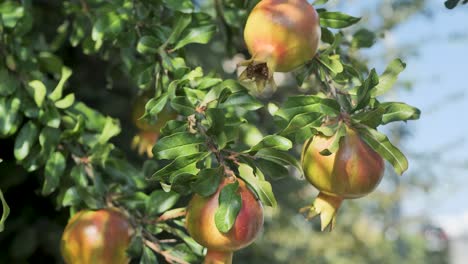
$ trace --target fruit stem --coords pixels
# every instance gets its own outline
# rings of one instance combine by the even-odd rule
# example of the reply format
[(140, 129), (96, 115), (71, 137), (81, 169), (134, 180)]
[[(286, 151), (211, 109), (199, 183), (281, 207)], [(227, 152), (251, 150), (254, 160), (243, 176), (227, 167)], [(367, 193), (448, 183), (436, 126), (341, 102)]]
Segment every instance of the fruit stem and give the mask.
[(204, 264), (232, 264), (233, 252), (227, 251), (227, 252), (208, 249), (207, 253), (205, 257)]

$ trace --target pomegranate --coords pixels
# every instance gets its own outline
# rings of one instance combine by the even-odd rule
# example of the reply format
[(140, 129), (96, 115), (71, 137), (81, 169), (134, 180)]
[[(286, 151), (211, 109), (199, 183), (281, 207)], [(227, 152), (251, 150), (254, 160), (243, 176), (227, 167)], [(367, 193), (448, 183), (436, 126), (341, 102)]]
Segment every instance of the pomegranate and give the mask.
[(186, 219), (186, 226), (189, 233), (195, 241), (207, 248), (207, 254), (204, 261), (205, 264), (228, 264), (232, 263), (233, 252), (247, 246), (253, 242), (261, 229), (263, 225), (263, 208), (261, 204), (243, 180), (236, 178), (239, 184), (238, 193), (240, 194), (242, 202), (241, 208), (232, 228), (227, 233), (223, 233), (218, 230), (215, 223), (215, 213), (219, 206), (218, 199), (222, 188), (233, 181), (231, 178), (224, 178), (215, 193), (209, 197), (205, 197), (195, 194), (188, 205)]
[(328, 156), (324, 156), (320, 152), (328, 148), (333, 141), (335, 136), (327, 137), (321, 135), (317, 135), (308, 140), (304, 145), (301, 157), (301, 161), (305, 176), (308, 181), (320, 191), (319, 195), (315, 200), (311, 207), (303, 208), (302, 212), (309, 212), (309, 218), (320, 215), (322, 231), (328, 226), (332, 229), (336, 220), (336, 213), (344, 199), (352, 199), (361, 197), (366, 195), (375, 189), (380, 182), (382, 178), (384, 170), (384, 163), (382, 157), (363, 141), (357, 132), (346, 125), (346, 135), (341, 138), (338, 150), (334, 153)]
[(115, 210), (106, 209), (95, 211), (81, 211), (74, 215), (69, 221), (62, 236), (61, 243), (61, 252), (64, 259), (67, 264), (85, 264), (89, 263), (98, 264), (122, 264), (129, 263), (129, 259), (126, 253), (127, 248), (130, 242), (133, 232), (133, 230), (127, 218), (121, 213)]
[(145, 106), (147, 102), (151, 99), (150, 93), (146, 92), (137, 97), (134, 104), (132, 114), (132, 119), (135, 125), (139, 130), (138, 134), (133, 138), (132, 147), (137, 150), (140, 155), (146, 154), (150, 159), (153, 155), (152, 152), (152, 148), (159, 138), (160, 130), (167, 122), (176, 118), (177, 114), (168, 107), (164, 108), (157, 116), (158, 117), (152, 120), (144, 119), (139, 119), (144, 115), (145, 111)]
[(254, 80), (257, 84), (258, 88), (262, 89), (268, 81), (273, 84), (272, 74), (276, 71), (281, 72), (288, 72), (310, 60), (314, 57), (317, 51), (321, 34), (318, 15), (314, 8), (305, 0), (263, 0), (256, 5), (249, 16), (244, 29), (244, 37), (247, 47), (253, 58), (241, 64), (248, 67), (241, 75), (240, 79), (247, 79)]

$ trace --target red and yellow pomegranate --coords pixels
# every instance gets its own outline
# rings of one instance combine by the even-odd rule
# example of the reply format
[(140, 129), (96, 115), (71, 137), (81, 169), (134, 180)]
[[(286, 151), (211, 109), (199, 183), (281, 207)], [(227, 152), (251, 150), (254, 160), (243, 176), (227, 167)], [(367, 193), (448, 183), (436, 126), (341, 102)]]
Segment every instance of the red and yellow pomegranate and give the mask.
[(224, 178), (215, 194), (205, 197), (195, 194), (187, 207), (186, 226), (189, 233), (195, 241), (207, 248), (207, 254), (204, 261), (205, 264), (231, 264), (234, 251), (244, 248), (253, 242), (261, 229), (263, 225), (263, 207), (251, 190), (247, 187), (245, 182), (238, 178), (236, 179), (239, 183), (238, 191), (242, 200), (241, 208), (233, 226), (227, 233), (223, 233), (218, 230), (215, 223), (215, 213), (219, 206), (218, 198), (223, 187), (233, 181), (228, 178)]
[(363, 141), (358, 133), (353, 129), (346, 126), (346, 135), (341, 138), (338, 151), (328, 156), (323, 156), (320, 152), (330, 146), (335, 137), (326, 137), (321, 135), (317, 135), (308, 140), (304, 145), (302, 152), (301, 159), (302, 165), (306, 179), (321, 192), (310, 207), (304, 208), (301, 211), (309, 213), (309, 218), (320, 215), (322, 231), (328, 226), (332, 229), (336, 220), (336, 213), (344, 199), (352, 199), (361, 197), (366, 195), (373, 191), (381, 181), (384, 170), (384, 163), (382, 157)]
[(146, 119), (140, 119), (145, 113), (145, 106), (147, 102), (151, 99), (150, 93), (146, 92), (137, 97), (135, 101), (132, 113), (132, 119), (135, 125), (139, 130), (138, 134), (134, 137), (132, 143), (132, 147), (137, 150), (140, 155), (146, 154), (149, 158), (153, 156), (152, 152), (152, 148), (157, 141), (159, 137), (160, 132), (161, 128), (165, 126), (168, 121), (173, 120), (177, 118), (177, 114), (168, 107), (164, 108), (157, 116), (158, 117), (150, 120)]
[(69, 221), (62, 236), (61, 243), (61, 252), (64, 259), (67, 264), (124, 264), (129, 263), (129, 259), (126, 253), (128, 247), (133, 233), (133, 230), (127, 218), (121, 213), (115, 210), (109, 209), (104, 209), (96, 211), (81, 211), (74, 215)]
[(244, 29), (244, 38), (252, 59), (241, 64), (248, 67), (241, 75), (240, 79), (249, 79), (255, 81), (259, 89), (262, 89), (268, 81), (273, 84), (272, 74), (276, 71), (281, 72), (288, 72), (310, 60), (314, 57), (317, 51), (321, 34), (318, 15), (314, 8), (305, 0), (261, 0), (254, 8), (249, 16)]

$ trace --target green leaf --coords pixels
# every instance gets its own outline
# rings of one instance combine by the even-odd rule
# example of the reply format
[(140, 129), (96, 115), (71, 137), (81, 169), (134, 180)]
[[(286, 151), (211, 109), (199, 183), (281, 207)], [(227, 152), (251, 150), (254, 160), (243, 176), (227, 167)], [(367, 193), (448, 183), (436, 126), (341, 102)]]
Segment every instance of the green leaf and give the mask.
[(265, 137), (258, 143), (249, 150), (244, 152), (251, 152), (266, 148), (271, 148), (286, 151), (292, 148), (293, 144), (290, 140), (284, 137), (276, 135), (269, 135)]
[(37, 106), (41, 107), (43, 103), (47, 92), (47, 88), (46, 87), (42, 82), (38, 80), (36, 80), (29, 82), (29, 84), (28, 84), (32, 90), (35, 103), (36, 101)]
[(20, 84), (17, 79), (16, 79), (10, 75), (6, 69), (0, 69), (0, 96), (7, 96), (13, 94), (20, 85)]
[(341, 140), (345, 135), (346, 137), (346, 126), (344, 123), (340, 123), (337, 128), (333, 136), (333, 140), (329, 146), (321, 151), (320, 152), (321, 155), (328, 156), (334, 153), (339, 150)]
[(61, 120), (61, 116), (59, 112), (56, 107), (52, 105), (49, 101), (47, 101), (43, 108), (39, 112), (39, 121), (43, 124), (50, 127), (57, 128), (60, 126)]
[(198, 90), (204, 90), (212, 87), (222, 82), (223, 80), (219, 78), (217, 78), (205, 77), (201, 79), (198, 84), (197, 87)]
[[(163, 110), (167, 102), (168, 98), (168, 93), (164, 94), (158, 98), (152, 98), (146, 103), (145, 108), (146, 113), (145, 115), (155, 116)], [(145, 117), (140, 117), (143, 118)]]
[(318, 5), (322, 5), (328, 2), (328, 0), (316, 0), (311, 4), (314, 6)]
[(101, 41), (104, 39), (113, 38), (123, 30), (124, 25), (119, 15), (115, 12), (106, 12), (97, 16), (97, 20), (94, 25), (92, 29), (92, 40), (97, 41)]
[(296, 115), (313, 112), (316, 113), (322, 113), (326, 115), (336, 115), (340, 113), (340, 106), (336, 101), (331, 99), (321, 98), (317, 96), (310, 95), (306, 96), (303, 95), (299, 96), (292, 96), (287, 99), (282, 108), (275, 113), (275, 116), (278, 116), (290, 122)]
[(222, 83), (218, 85), (209, 90), (202, 102), (201, 105), (205, 105), (205, 106), (210, 103), (216, 101), (220, 102), (219, 98), (226, 94), (228, 95), (231, 93), (229, 87), (224, 86)]
[(87, 187), (88, 185), (88, 178), (86, 173), (85, 168), (83, 164), (79, 164), (79, 165), (74, 166), (71, 171), (70, 174), (71, 179), (73, 180), (75, 184), (81, 187)]
[(320, 20), (320, 25), (323, 26), (333, 28), (338, 28), (336, 29), (348, 27), (359, 22), (361, 18), (354, 17), (340, 12), (321, 12), (320, 14), (319, 12)]
[(75, 96), (72, 92), (71, 94), (69, 94), (62, 99), (55, 102), (55, 106), (58, 108), (63, 109), (65, 109), (71, 106), (75, 101)]
[(322, 122), (323, 114), (315, 112), (311, 112), (309, 113), (305, 113), (296, 115), (289, 123), (280, 133), (282, 135), (286, 135), (297, 132), (298, 130), (306, 127), (315, 126), (320, 126)]
[(179, 41), (178, 41), (176, 45), (171, 51), (174, 51), (179, 49), (191, 43), (197, 43), (204, 44), (208, 43), (216, 31), (216, 26), (212, 25), (207, 25), (205, 26), (198, 27), (196, 28), (192, 28), (188, 30), (186, 35)]
[(193, 134), (186, 132), (179, 132), (159, 139), (153, 149), (153, 153), (156, 159), (174, 159), (178, 157), (195, 154), (200, 151), (199, 145), (204, 143), (206, 141), (204, 139)]
[(35, 142), (37, 140), (38, 128), (34, 122), (30, 121), (28, 121), (21, 129), (15, 140), (14, 149), (14, 155), (17, 160), (20, 161), (26, 158)]
[[(447, 9), (452, 9), (454, 8), (459, 4), (460, 0), (448, 0), (444, 2), (444, 4)], [(463, 4), (467, 4), (468, 2), (467, 0), (465, 0), (461, 3)]]
[(60, 136), (61, 130), (56, 128), (48, 127), (43, 127), (39, 136), (39, 145), (41, 145), (41, 154), (45, 154), (48, 155), (54, 151), (60, 141)]
[(192, 17), (191, 14), (177, 13), (176, 14), (176, 21), (174, 27), (172, 28), (172, 32), (168, 39), (166, 43), (174, 43), (178, 40), (179, 40), (180, 35), (184, 30), (190, 23), (192, 21)]
[(146, 246), (145, 246), (143, 250), (143, 254), (142, 255), (139, 263), (142, 264), (157, 264), (159, 263), (155, 254), (152, 249)]
[(372, 90), (371, 95), (374, 97), (379, 96), (385, 93), (390, 89), (391, 89), (396, 82), (398, 78), (398, 75), (406, 68), (406, 64), (400, 59), (395, 59), (389, 64), (384, 72), (380, 77), (379, 80), (379, 84)]
[(20, 110), (21, 102), (19, 98), (14, 97), (10, 98), (0, 97), (0, 137), (4, 137), (9, 136), (15, 133), (20, 125), (22, 120), (22, 116), (19, 111)]
[(190, 172), (198, 172), (197, 168), (193, 166), (197, 162), (207, 157), (210, 153), (204, 152), (194, 153), (194, 154), (176, 158), (170, 163), (153, 174), (150, 179), (151, 180), (167, 181), (171, 176), (171, 175), (184, 172), (188, 172), (183, 169), (189, 169)]
[(363, 140), (379, 154), (385, 159), (390, 162), (393, 166), (397, 174), (402, 175), (408, 168), (408, 162), (406, 158), (402, 152), (391, 143), (385, 134), (380, 133), (376, 130), (365, 126), (360, 126), (359, 131)]
[(64, 86), (66, 82), (70, 77), (72, 74), (72, 70), (67, 67), (62, 67), (61, 70), (61, 78), (59, 82), (52, 93), (50, 93), (48, 97), (53, 101), (56, 101), (62, 98), (63, 90)]
[(210, 168), (201, 170), (197, 176), (197, 180), (191, 184), (192, 190), (201, 196), (206, 197), (210, 196), (216, 192), (223, 176), (223, 170), (220, 166), (219, 168)]
[(100, 136), (98, 140), (99, 143), (103, 144), (109, 141), (109, 139), (117, 135), (121, 132), (120, 126), (118, 120), (108, 117), (107, 116), (106, 121), (104, 127)]
[(218, 198), (219, 206), (215, 213), (215, 224), (218, 230), (223, 233), (227, 233), (233, 226), (239, 213), (242, 206), (242, 200), (240, 195), (238, 192), (239, 184), (237, 181), (234, 183), (225, 185), (221, 191)]
[(144, 36), (139, 39), (136, 49), (139, 53), (144, 54), (155, 54), (158, 52), (158, 48), (160, 44), (160, 42), (159, 40), (152, 36)]
[(4, 224), (10, 212), (10, 209), (4, 197), (2, 190), (0, 188), (0, 199), (2, 203), (2, 216), (0, 220), (0, 232), (3, 232), (4, 228)]
[(94, 131), (102, 131), (108, 119), (99, 112), (89, 107), (83, 103), (81, 102), (77, 102), (69, 108), (67, 109), (67, 113), (70, 113), (69, 114), (77, 119), (81, 116), (85, 121), (85, 128)]
[(369, 30), (365, 29), (361, 29), (354, 33), (352, 41), (352, 47), (357, 48), (369, 48), (373, 46), (376, 41), (376, 34), (373, 32)]
[(298, 160), (296, 158), (289, 154), (285, 152), (273, 149), (262, 149), (256, 153), (255, 157), (272, 161), (276, 163), (280, 164), (284, 166), (289, 166), (287, 165), (293, 166), (302, 172), (302, 167)]
[(187, 263), (200, 263), (200, 261), (196, 254), (194, 253), (194, 249), (187, 244), (183, 243), (180, 243), (168, 249), (168, 253), (177, 258), (183, 260)]
[(335, 37), (332, 31), (326, 27), (321, 26), (321, 40), (326, 43), (331, 44), (333, 44), (335, 41)]
[(49, 158), (46, 163), (45, 170), (45, 179), (42, 191), (42, 195), (48, 195), (52, 193), (58, 186), (60, 181), (60, 178), (63, 174), (66, 166), (65, 162), (66, 162), (65, 158), (62, 153), (58, 152), (54, 152)]
[(318, 57), (318, 61), (324, 66), (331, 72), (333, 76), (337, 75), (339, 73), (343, 72), (344, 68), (342, 62), (341, 64), (340, 56), (337, 54), (331, 55), (323, 54)]
[(289, 171), (287, 167), (285, 167), (285, 164), (282, 164), (276, 160), (270, 160), (258, 158), (258, 159), (254, 160), (254, 163), (261, 172), (265, 175), (271, 179), (276, 180), (278, 180), (284, 178), (289, 175)]
[(372, 69), (368, 77), (362, 85), (358, 88), (357, 95), (357, 101), (356, 105), (352, 111), (356, 111), (364, 108), (369, 105), (369, 102), (371, 97), (371, 93), (375, 86), (376, 87), (379, 83), (379, 78), (375, 71), (375, 69)]
[(81, 198), (80, 198), (78, 193), (76, 189), (76, 187), (72, 187), (68, 189), (67, 189), (60, 198), (59, 202), (63, 207), (74, 206), (80, 203), (81, 202)]
[(41, 67), (42, 68), (47, 72), (54, 74), (60, 74), (61, 70), (63, 67), (63, 63), (61, 58), (54, 54), (49, 52), (40, 52), (38, 56), (38, 61)]
[(176, 110), (179, 113), (183, 115), (188, 116), (194, 113), (195, 113), (195, 106), (184, 96), (176, 96), (172, 101), (171, 99), (171, 104), (172, 108)]
[(263, 107), (263, 104), (258, 100), (251, 95), (246, 92), (239, 92), (231, 94), (221, 105), (223, 107), (228, 107), (230, 106), (243, 109), (249, 111), (253, 111)]
[(276, 199), (272, 190), (271, 184), (267, 181), (259, 179), (260, 178), (255, 177), (253, 169), (249, 166), (245, 164), (240, 164), (238, 168), (239, 170), (239, 175), (255, 192), (259, 198), (262, 203), (267, 206), (276, 207), (277, 203)]
[(386, 110), (382, 117), (382, 124), (385, 124), (396, 121), (401, 121), (414, 120), (419, 119), (421, 112), (420, 110), (414, 107), (404, 103), (392, 102), (386, 102), (388, 103), (383, 103), (378, 106)]
[(10, 1), (6, 1), (0, 4), (0, 14), (1, 22), (2, 20), (4, 26), (8, 28), (14, 28), (17, 23), (24, 15), (24, 7), (19, 4), (18, 2)]
[(146, 213), (150, 216), (155, 216), (160, 214), (168, 210), (174, 206), (176, 204), (180, 197), (180, 195), (174, 192), (166, 192), (162, 190), (157, 190), (152, 192), (149, 198), (146, 203)]
[(385, 112), (385, 109), (381, 107), (376, 108), (369, 111), (364, 111), (353, 115), (352, 118), (362, 124), (368, 126), (372, 128), (376, 128), (380, 125), (382, 124), (382, 117)]
[(209, 128), (207, 132), (209, 135), (213, 135), (216, 136), (224, 132), (225, 126), (225, 111), (222, 110), (224, 109), (214, 108), (208, 108), (206, 112), (206, 124), (208, 128)]
[(194, 7), (191, 0), (163, 0), (165, 6), (173, 10), (185, 13), (190, 13), (192, 12)]

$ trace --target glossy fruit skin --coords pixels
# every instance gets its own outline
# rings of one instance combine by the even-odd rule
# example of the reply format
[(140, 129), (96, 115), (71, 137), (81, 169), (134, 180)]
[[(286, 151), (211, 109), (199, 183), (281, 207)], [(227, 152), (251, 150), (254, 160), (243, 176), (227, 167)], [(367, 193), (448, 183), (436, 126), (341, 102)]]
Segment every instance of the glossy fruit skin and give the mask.
[(224, 178), (215, 194), (208, 197), (203, 197), (197, 194), (194, 195), (187, 208), (186, 223), (187, 230), (193, 239), (210, 251), (223, 252), (232, 252), (238, 250), (247, 246), (253, 242), (259, 233), (263, 225), (263, 208), (261, 203), (247, 186), (243, 180), (238, 178), (239, 186), (238, 190), (242, 200), (242, 206), (233, 226), (227, 233), (221, 233), (217, 228), (215, 224), (215, 213), (219, 205), (218, 201), (220, 192), (223, 187), (231, 182), (228, 178)]
[(249, 52), (252, 56), (254, 61), (259, 61), (266, 62), (270, 71), (288, 72), (301, 65), (314, 57), (317, 51), (321, 34), (318, 15), (314, 8), (305, 0), (263, 0), (256, 5), (249, 16), (244, 29), (244, 38)]
[(328, 138), (320, 135), (315, 136), (307, 141), (304, 145), (301, 159), (306, 179), (320, 191), (326, 194), (340, 197), (346, 199), (358, 198), (366, 195), (374, 190), (378, 185), (383, 177), (384, 167), (384, 162), (380, 155), (371, 148), (363, 141), (355, 130), (348, 128), (345, 136), (341, 139), (338, 151), (328, 156), (321, 155), (320, 152), (329, 146), (333, 140), (332, 136)]
[(129, 263), (129, 259), (126, 253), (127, 248), (130, 242), (133, 232), (133, 230), (127, 218), (121, 213), (112, 209), (103, 209), (96, 211), (91, 211), (87, 210), (76, 213), (69, 221), (62, 236), (61, 243), (61, 252), (66, 264), (124, 264)]

